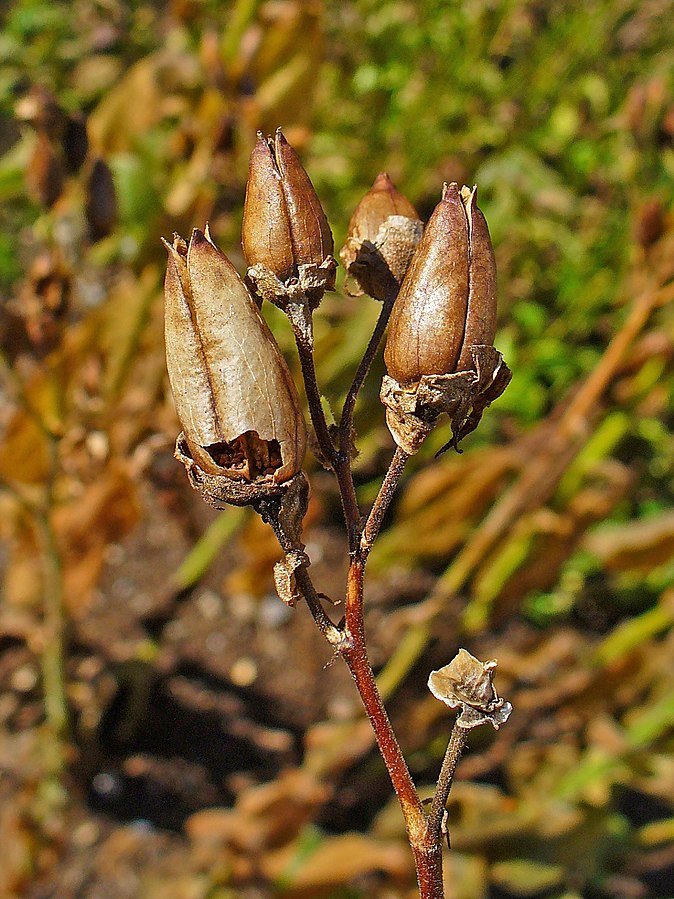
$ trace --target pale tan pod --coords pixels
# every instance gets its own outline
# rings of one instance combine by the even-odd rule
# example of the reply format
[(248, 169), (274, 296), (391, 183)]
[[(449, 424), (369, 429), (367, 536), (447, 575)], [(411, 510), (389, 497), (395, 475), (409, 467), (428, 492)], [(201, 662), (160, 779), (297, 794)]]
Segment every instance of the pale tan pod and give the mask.
[(470, 348), (476, 345), (493, 346), (496, 330), (497, 306), (497, 277), (495, 257), (486, 219), (477, 205), (477, 185), (471, 190), (463, 186), (461, 193), (468, 221), (470, 248), (469, 283), (468, 304), (464, 339), (457, 370), (471, 370), (473, 366)]
[(468, 297), (468, 229), (466, 213), (456, 183), (445, 186), (442, 199), (432, 214), (403, 281), (391, 315), (385, 352), (385, 360), (388, 372), (402, 386), (414, 385), (424, 375), (454, 372), (463, 340)]
[(294, 262), (287, 206), (280, 175), (271, 148), (262, 133), (258, 131), (257, 142), (251, 154), (244, 206), (242, 229), (242, 245), (245, 258), (249, 267), (259, 264), (265, 265), (282, 280), (292, 275)]
[(201, 231), (195, 229), (185, 258), (175, 246), (169, 248), (169, 265), (166, 278), (166, 346), (169, 375), (179, 418), (195, 460), (209, 473), (221, 473), (206, 449), (223, 442), (228, 443), (249, 432), (254, 432), (264, 441), (279, 441), (282, 464), (273, 474), (277, 482), (286, 481), (300, 469), (306, 446), (306, 430), (295, 386), (275, 340), (243, 282), (226, 256), (217, 249)]

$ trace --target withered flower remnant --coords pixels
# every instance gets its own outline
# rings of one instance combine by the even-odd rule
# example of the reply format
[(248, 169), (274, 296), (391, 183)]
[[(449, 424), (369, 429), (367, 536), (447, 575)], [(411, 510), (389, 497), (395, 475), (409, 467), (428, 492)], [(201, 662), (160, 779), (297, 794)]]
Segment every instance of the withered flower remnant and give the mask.
[(493, 660), (483, 663), (464, 649), (460, 649), (458, 653), (450, 663), (442, 668), (431, 672), (428, 681), (428, 687), (432, 694), (451, 708), (460, 708), (461, 712), (457, 720), (457, 725), (467, 730), (488, 722), (496, 729), (506, 722), (512, 711), (512, 705), (498, 695), (493, 685), (493, 680), (497, 662)]
[(383, 172), (378, 174), (372, 186), (359, 203), (350, 219), (346, 242), (339, 254), (348, 273), (358, 284), (360, 291), (380, 300), (394, 297), (406, 272), (423, 230), (423, 225), (414, 207), (395, 187), (388, 174)]
[(164, 241), (169, 255), (165, 284), (165, 329), (167, 368), (178, 416), (185, 434), (177, 443), (181, 462), (191, 457), (204, 474), (245, 483), (283, 484), (300, 471), (306, 446), (306, 430), (297, 393), (286, 363), (275, 340), (244, 283), (227, 257), (212, 243), (209, 233), (194, 229), (189, 245), (176, 234), (172, 245)]
[(385, 353), (388, 375), (382, 387), (382, 399), (387, 407), (387, 422), (396, 442), (408, 453), (415, 452), (442, 412), (450, 414), (454, 444), (476, 427), (485, 408), (502, 393), (510, 379), (510, 373), (501, 356), (493, 347), (496, 325), (496, 269), (493, 249), (486, 221), (477, 204), (477, 188), (470, 189), (453, 183), (445, 186), (442, 198), (430, 219), (408, 269), (392, 311)]
[(283, 136), (281, 129), (277, 129), (275, 136), (267, 138), (259, 131), (256, 145), (251, 154), (243, 215), (242, 232), (243, 251), (249, 268), (254, 269), (253, 282), (271, 274), (283, 284), (291, 280), (301, 279), (303, 268), (324, 269), (327, 276), (324, 289), (332, 289), (334, 282), (333, 237), (326, 217), (312, 183), (297, 154)]

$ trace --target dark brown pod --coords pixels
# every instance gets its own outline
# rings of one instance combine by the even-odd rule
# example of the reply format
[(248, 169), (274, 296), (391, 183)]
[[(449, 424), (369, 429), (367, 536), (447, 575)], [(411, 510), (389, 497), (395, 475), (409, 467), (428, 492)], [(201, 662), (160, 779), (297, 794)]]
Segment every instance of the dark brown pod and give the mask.
[(91, 236), (94, 241), (98, 240), (108, 235), (116, 225), (118, 209), (116, 193), (112, 173), (106, 162), (100, 158), (96, 158), (87, 182), (87, 189), (85, 213)]
[(248, 266), (263, 265), (270, 269), (283, 281), (292, 276), (294, 264), (294, 255), (286, 202), (281, 177), (269, 141), (258, 131), (257, 141), (251, 155), (244, 207), (242, 229), (242, 247)]
[(314, 188), (296, 153), (278, 128), (274, 138), (266, 138), (260, 133), (251, 157), (242, 228), (242, 244), (248, 266), (263, 265), (283, 280), (295, 276), (299, 265), (314, 264), (320, 266), (333, 252), (334, 244), (328, 223)]
[(68, 117), (65, 124), (61, 142), (66, 168), (69, 174), (77, 174), (84, 163), (88, 152), (88, 137), (85, 119), (80, 113)]
[(469, 272), (469, 288), (464, 340), (457, 367), (458, 371), (472, 369), (471, 347), (479, 345), (493, 346), (496, 330), (497, 306), (497, 277), (495, 257), (487, 223), (483, 214), (477, 205), (477, 185), (471, 190), (464, 186), (461, 191), (468, 223), (470, 251)]
[(392, 310), (385, 353), (385, 360), (388, 372), (402, 387), (417, 383), (423, 375), (445, 374), (455, 370), (463, 342), (469, 291), (469, 237), (467, 215), (456, 183), (445, 186), (442, 199), (433, 212), (411, 262)]

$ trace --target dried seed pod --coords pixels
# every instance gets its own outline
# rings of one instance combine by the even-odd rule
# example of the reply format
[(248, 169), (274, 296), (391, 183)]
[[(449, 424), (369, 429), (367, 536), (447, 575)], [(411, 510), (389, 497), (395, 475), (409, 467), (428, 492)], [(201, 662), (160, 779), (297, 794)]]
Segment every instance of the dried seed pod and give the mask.
[(64, 172), (61, 160), (50, 140), (44, 132), (38, 131), (37, 141), (26, 172), (26, 180), (31, 193), (40, 204), (47, 208), (51, 208), (61, 195), (64, 183)]
[(71, 174), (77, 174), (84, 163), (88, 152), (88, 139), (86, 122), (82, 114), (72, 114), (66, 120), (61, 142), (63, 154), (67, 171)]
[(371, 188), (360, 201), (350, 219), (348, 229), (348, 236), (356, 239), (374, 241), (381, 226), (388, 217), (395, 215), (420, 220), (416, 210), (406, 197), (398, 191), (387, 173), (381, 172), (377, 176)]
[(405, 276), (391, 315), (385, 354), (388, 373), (404, 387), (416, 383), (424, 375), (454, 372), (463, 343), (469, 288), (469, 236), (467, 216), (457, 185), (453, 183), (445, 188), (442, 199), (432, 214)]
[(361, 291), (382, 300), (395, 295), (406, 272), (423, 230), (423, 225), (414, 207), (395, 187), (387, 173), (380, 173), (366, 195), (362, 198), (350, 219), (346, 243), (339, 254), (347, 271), (358, 283)]
[(224, 476), (241, 481), (264, 479), (278, 485), (292, 478), (301, 467), (306, 445), (306, 430), (296, 389), (284, 358), (250, 294), (228, 258), (215, 247), (208, 234), (195, 229), (189, 244), (176, 235), (172, 246), (165, 242), (169, 255), (165, 286), (165, 328), (167, 365), (176, 408), (191, 455), (199, 467), (210, 476)]
[(242, 241), (244, 254), (249, 267), (261, 265), (273, 272), (282, 282), (298, 275), (298, 266), (310, 264), (320, 266), (333, 253), (334, 245), (331, 231), (315, 190), (296, 153), (278, 128), (274, 138), (267, 138), (259, 131), (256, 145), (251, 155), (242, 226)]
[(116, 193), (112, 173), (106, 162), (102, 158), (97, 158), (94, 163), (91, 172), (87, 181), (85, 213), (91, 236), (94, 241), (98, 240), (110, 234), (116, 223), (118, 210)]
[(496, 330), (497, 294), (495, 257), (487, 224), (483, 214), (477, 205), (477, 185), (471, 190), (464, 186), (461, 191), (461, 197), (465, 207), (468, 226), (470, 252), (468, 301), (463, 344), (457, 367), (458, 371), (472, 369), (471, 348), (475, 346), (493, 346)]
[(440, 415), (447, 413), (451, 420), (454, 445), (477, 426), (485, 408), (504, 391), (511, 378), (509, 369), (493, 346), (496, 323), (496, 270), (493, 250), (486, 222), (476, 203), (477, 189), (461, 189), (454, 183), (444, 187), (442, 200), (432, 215), (405, 277), (391, 314), (385, 357), (389, 374), (384, 380), (380, 396), (387, 408), (387, 423), (398, 445), (410, 454), (416, 452)]

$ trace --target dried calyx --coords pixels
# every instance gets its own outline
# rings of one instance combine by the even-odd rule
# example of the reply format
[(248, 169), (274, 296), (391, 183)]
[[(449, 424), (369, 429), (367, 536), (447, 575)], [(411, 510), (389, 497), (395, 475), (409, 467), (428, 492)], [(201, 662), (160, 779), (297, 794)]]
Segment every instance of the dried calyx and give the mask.
[(497, 663), (494, 659), (483, 663), (464, 649), (460, 649), (458, 653), (450, 663), (442, 668), (431, 672), (428, 682), (429, 689), (434, 696), (451, 708), (460, 708), (461, 712), (456, 721), (457, 726), (467, 729), (471, 729), (484, 723), (489, 723), (496, 729), (506, 722), (512, 711), (511, 704), (498, 696), (493, 684), (493, 680)]
[(356, 282), (357, 289), (350, 291), (356, 295), (365, 293), (381, 301), (395, 298), (423, 231), (423, 225), (414, 207), (395, 187), (387, 173), (380, 173), (370, 189), (357, 206), (349, 223), (346, 243), (340, 252), (340, 257), (351, 279)]
[(267, 299), (281, 306), (301, 294), (307, 294), (313, 307), (317, 305), (325, 290), (334, 289), (336, 263), (332, 255), (334, 246), (331, 230), (315, 190), (296, 153), (278, 128), (274, 138), (266, 137), (260, 132), (250, 159), (242, 228), (242, 246), (248, 266), (247, 279), (259, 300)]
[(408, 453), (415, 453), (442, 413), (450, 415), (454, 445), (477, 426), (485, 408), (503, 392), (510, 379), (510, 373), (501, 356), (493, 347), (496, 325), (496, 266), (487, 224), (477, 205), (477, 189), (460, 188), (454, 183), (444, 187), (442, 199), (434, 211), (409, 266), (391, 314), (385, 356), (388, 376), (383, 379), (381, 398), (387, 408), (387, 423), (397, 443)]
[(172, 245), (165, 242), (169, 255), (165, 286), (165, 335), (168, 372), (178, 416), (184, 432), (177, 444), (177, 454), (191, 473), (194, 487), (205, 482), (204, 477), (223, 481), (222, 491), (233, 493), (231, 501), (240, 504), (246, 495), (253, 496), (289, 481), (300, 471), (306, 445), (306, 430), (295, 385), (274, 338), (247, 289), (229, 260), (214, 246), (207, 231), (194, 230), (189, 245), (176, 234)]

